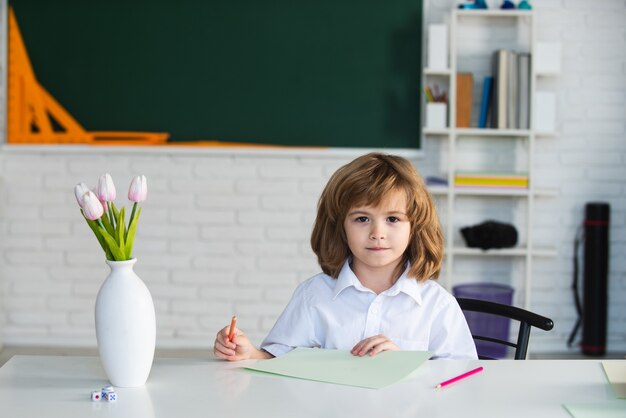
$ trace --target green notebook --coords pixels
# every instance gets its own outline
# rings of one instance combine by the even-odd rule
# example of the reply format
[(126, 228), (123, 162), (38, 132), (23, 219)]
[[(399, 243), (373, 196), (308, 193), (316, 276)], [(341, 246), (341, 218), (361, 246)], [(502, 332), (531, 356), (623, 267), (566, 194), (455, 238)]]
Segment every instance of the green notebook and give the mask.
[(361, 357), (353, 356), (349, 351), (311, 348), (297, 348), (286, 354), (269, 360), (261, 360), (244, 368), (267, 373), (324, 382), (360, 387), (378, 389), (395, 383), (405, 378), (413, 372), (424, 362), (432, 356), (432, 352), (422, 351), (385, 351), (373, 357), (367, 356)]

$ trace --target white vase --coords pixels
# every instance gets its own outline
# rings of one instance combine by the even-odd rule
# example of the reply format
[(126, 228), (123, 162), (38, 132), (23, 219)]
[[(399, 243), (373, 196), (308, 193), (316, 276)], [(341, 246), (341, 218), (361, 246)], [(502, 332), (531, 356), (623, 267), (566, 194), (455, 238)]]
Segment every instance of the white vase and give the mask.
[(155, 312), (152, 297), (144, 282), (136, 275), (133, 269), (136, 259), (124, 261), (106, 261), (111, 270), (98, 292), (95, 310), (96, 335), (101, 362), (112, 385), (119, 387), (137, 387), (145, 384), (151, 369), (154, 356), (156, 333)]

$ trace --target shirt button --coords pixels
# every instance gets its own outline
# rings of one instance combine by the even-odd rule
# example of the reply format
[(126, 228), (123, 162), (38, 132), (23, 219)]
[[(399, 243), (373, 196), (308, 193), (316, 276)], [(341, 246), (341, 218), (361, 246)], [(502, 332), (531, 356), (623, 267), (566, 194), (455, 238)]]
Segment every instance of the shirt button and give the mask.
[(374, 314), (377, 314), (378, 310), (378, 309), (375, 308), (370, 311)]

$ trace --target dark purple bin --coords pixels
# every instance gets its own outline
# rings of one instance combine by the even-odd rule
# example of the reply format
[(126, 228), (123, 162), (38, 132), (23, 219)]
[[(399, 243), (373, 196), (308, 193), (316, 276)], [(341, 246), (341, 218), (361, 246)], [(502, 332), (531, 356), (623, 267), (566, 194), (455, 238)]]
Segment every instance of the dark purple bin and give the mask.
[[(473, 283), (467, 284), (457, 285), (453, 287), (453, 293), (455, 297), (477, 299), (490, 301), (508, 305), (512, 304), (513, 293), (514, 289), (510, 286), (506, 285), (491, 283)], [(464, 312), (467, 321), (472, 334), (501, 339), (508, 340), (510, 327), (510, 319), (488, 314), (476, 312)], [(503, 345), (493, 343), (486, 341), (475, 340), (476, 347), (479, 355), (495, 358), (503, 358), (507, 356), (508, 347)]]

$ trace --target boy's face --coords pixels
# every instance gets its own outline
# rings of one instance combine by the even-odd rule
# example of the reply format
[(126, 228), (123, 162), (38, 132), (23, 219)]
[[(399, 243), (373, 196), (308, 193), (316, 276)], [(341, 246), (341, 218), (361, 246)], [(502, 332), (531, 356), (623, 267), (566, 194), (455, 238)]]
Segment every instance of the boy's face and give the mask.
[(411, 225), (406, 213), (407, 205), (405, 193), (398, 191), (393, 191), (381, 201), (377, 207), (367, 206), (354, 207), (350, 209), (344, 221), (344, 227), (349, 247), (353, 256), (352, 268), (357, 276), (359, 271), (375, 271), (385, 274), (391, 274), (398, 264), (402, 261), (403, 255), (409, 243), (411, 232)]

